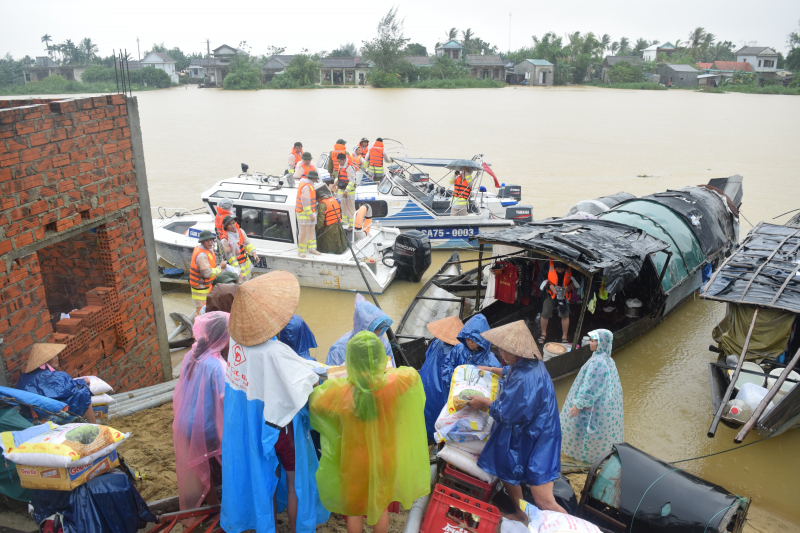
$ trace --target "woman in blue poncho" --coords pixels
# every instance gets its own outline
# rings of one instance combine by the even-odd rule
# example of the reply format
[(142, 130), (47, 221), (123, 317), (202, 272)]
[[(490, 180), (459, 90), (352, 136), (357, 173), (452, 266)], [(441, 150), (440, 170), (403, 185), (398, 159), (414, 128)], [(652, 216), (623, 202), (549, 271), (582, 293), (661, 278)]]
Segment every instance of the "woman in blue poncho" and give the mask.
[(448, 392), (454, 370), (459, 366), (468, 364), (479, 366), (499, 367), (500, 363), (491, 351), (491, 343), (480, 335), (490, 329), (488, 322), (483, 314), (478, 314), (469, 319), (456, 337), (460, 341), (446, 357), (442, 365), (442, 381)]
[(524, 521), (524, 515), (519, 506), (522, 495), (521, 483), (528, 484), (538, 509), (567, 513), (554, 499), (553, 486), (560, 473), (561, 430), (559, 422), (558, 407), (552, 381), (545, 367), (532, 336), (524, 321), (519, 321), (486, 331), (483, 336), (498, 348), (506, 366), (502, 368), (478, 367), (502, 376), (500, 392), (494, 402), (482, 396), (472, 397), (469, 405), (476, 409), (487, 409), (495, 422), (488, 440), (478, 460), (478, 467), (502, 480), (507, 492), (514, 502), (518, 518)]
[(345, 364), (346, 347), (349, 341), (358, 333), (362, 331), (369, 331), (375, 333), (381, 340), (384, 346), (386, 354), (392, 361), (392, 366), (396, 367), (395, 361), (390, 344), (384, 335), (393, 322), (387, 315), (376, 306), (370, 303), (360, 294), (355, 295), (355, 306), (352, 330), (341, 337), (331, 346), (325, 363), (330, 366), (340, 366)]
[(287, 325), (279, 334), (279, 340), (287, 345), (291, 348), (301, 357), (308, 360), (316, 360), (310, 353), (309, 349), (318, 347), (315, 337), (313, 333), (300, 315), (294, 314)]
[(91, 392), (86, 382), (81, 379), (74, 379), (64, 372), (58, 371), (59, 365), (58, 354), (66, 348), (64, 344), (37, 343), (32, 346), (25, 372), (17, 384), (18, 389), (66, 403), (70, 413), (81, 416), (91, 423), (96, 423), (91, 404)]
[(442, 367), (447, 357), (459, 342), (457, 336), (464, 326), (462, 321), (456, 316), (454, 316), (428, 323), (427, 328), (434, 337), (426, 352), (426, 359), (419, 372), (421, 377), (425, 393), (425, 406), (424, 411), (426, 430), (429, 439), (433, 439), (434, 425), (447, 401), (451, 383), (442, 381)]

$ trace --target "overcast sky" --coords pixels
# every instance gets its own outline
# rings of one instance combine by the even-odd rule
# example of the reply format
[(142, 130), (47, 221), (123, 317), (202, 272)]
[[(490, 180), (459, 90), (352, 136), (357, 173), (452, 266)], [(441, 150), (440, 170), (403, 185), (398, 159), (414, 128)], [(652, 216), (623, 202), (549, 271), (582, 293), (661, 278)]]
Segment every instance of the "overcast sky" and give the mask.
[[(113, 48), (126, 48), (136, 58), (138, 36), (142, 53), (154, 43), (164, 42), (168, 48), (177, 46), (186, 53), (206, 50), (205, 40), (210, 39), (211, 50), (223, 44), (236, 46), (244, 39), (256, 54), (263, 54), (270, 45), (286, 47), (286, 53), (298, 53), (305, 47), (313, 52), (330, 51), (349, 40), (359, 46), (375, 36), (377, 23), (393, 4), (385, 2), (335, 0), (324, 2), (217, 0), (176, 1), (172, 0), (144, 0), (125, 2), (78, 0), (0, 0), (0, 54), (10, 53), (15, 57), (44, 55), (41, 36), (49, 33), (57, 44), (71, 38), (76, 43), (88, 36), (99, 46), (100, 55), (110, 55)], [(640, 37), (661, 42), (687, 39), (690, 30), (700, 25), (721, 40), (730, 40), (736, 45), (754, 42), (786, 53), (787, 34), (798, 29), (800, 0), (727, 1), (681, 0), (659, 3), (625, 0), (584, 0), (533, 2), (527, 0), (459, 1), (406, 0), (398, 3), (400, 16), (405, 18), (405, 36), (426, 46), (430, 53), (449, 28), (470, 29), (479, 37), (503, 50), (514, 49), (531, 45), (531, 36), (553, 31), (560, 35), (576, 31), (610, 35), (613, 42), (624, 36), (633, 42)]]

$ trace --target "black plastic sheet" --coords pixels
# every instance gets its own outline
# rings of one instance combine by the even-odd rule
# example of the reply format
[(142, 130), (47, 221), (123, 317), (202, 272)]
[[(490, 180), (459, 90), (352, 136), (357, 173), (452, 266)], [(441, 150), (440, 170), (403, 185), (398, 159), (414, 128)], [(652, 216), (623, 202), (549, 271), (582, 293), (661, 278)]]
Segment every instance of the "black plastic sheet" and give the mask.
[(480, 235), (480, 241), (490, 244), (505, 244), (543, 253), (561, 260), (590, 274), (599, 273), (606, 278), (606, 290), (612, 295), (639, 276), (644, 260), (649, 254), (668, 249), (670, 245), (636, 228), (607, 220), (573, 220), (557, 219), (553, 221), (538, 223), (531, 223)]
[(155, 522), (155, 518), (130, 480), (125, 474), (117, 470), (112, 470), (70, 491), (33, 490), (34, 519), (39, 524), (52, 515), (57, 513), (63, 516), (64, 533), (135, 533), (147, 522)]
[(621, 203), (636, 198), (633, 194), (625, 192), (621, 192), (613, 195), (610, 195), (597, 198), (596, 200), (604, 204), (609, 208), (612, 208)]

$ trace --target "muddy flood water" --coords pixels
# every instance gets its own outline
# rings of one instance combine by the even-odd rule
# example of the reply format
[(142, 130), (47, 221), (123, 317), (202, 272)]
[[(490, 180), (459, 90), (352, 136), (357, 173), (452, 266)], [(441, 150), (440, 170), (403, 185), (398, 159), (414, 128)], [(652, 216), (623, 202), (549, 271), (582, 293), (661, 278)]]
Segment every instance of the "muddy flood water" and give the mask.
[[(188, 88), (138, 94), (152, 206), (195, 208), (201, 206), (200, 193), (215, 181), (238, 174), (242, 161), (252, 170), (281, 173), (292, 144), (299, 139), (314, 156), (331, 149), (336, 138), (343, 137), (351, 149), (361, 137), (386, 137), (403, 141), (413, 156), (468, 158), (484, 152), (502, 182), (522, 185), (523, 203), (533, 204), (535, 219), (562, 214), (577, 201), (622, 191), (640, 195), (707, 182), (709, 178), (743, 174), (742, 236), (755, 224), (800, 206), (800, 98), (741, 94), (704, 94), (686, 91), (623, 91), (588, 88), (510, 88), (495, 90), (392, 90), (346, 89), (240, 92)], [(705, 436), (712, 417), (706, 364), (716, 358), (708, 349), (711, 329), (724, 315), (723, 305), (694, 299), (688, 302), (657, 328), (614, 355), (624, 390), (626, 441), (668, 462), (701, 456), (733, 448), (734, 431), (721, 425), (715, 440)], [(759, 531), (800, 530), (799, 482), (800, 430), (793, 430), (776, 438), (721, 455), (679, 464), (682, 468), (755, 501), (750, 517), (760, 516)], [(315, 289), (303, 289), (298, 311), (309, 324), (318, 339), (317, 359), (324, 360), (329, 346), (352, 326), (353, 294)], [(397, 322), (421, 285), (397, 281), (380, 298), (381, 306)], [(165, 285), (166, 310), (191, 313), (193, 306), (185, 289)], [(555, 382), (560, 403), (564, 401), (573, 376)], [(430, 276), (450, 253), (436, 252)], [(755, 442), (762, 437), (754, 433), (745, 442)]]

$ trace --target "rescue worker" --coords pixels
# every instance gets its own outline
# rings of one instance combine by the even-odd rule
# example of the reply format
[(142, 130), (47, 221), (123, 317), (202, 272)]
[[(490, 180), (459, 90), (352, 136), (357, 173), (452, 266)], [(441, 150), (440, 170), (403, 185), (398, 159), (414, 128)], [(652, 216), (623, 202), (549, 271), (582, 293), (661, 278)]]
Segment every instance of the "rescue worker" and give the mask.
[[(306, 252), (316, 255), (321, 255), (317, 250), (315, 231), (317, 201), (314, 187), (318, 179), (318, 171), (315, 169), (307, 172), (301, 180), (298, 185), (295, 210), (299, 228), (298, 243), (298, 255), (301, 257), (306, 257)], [(305, 158), (307, 154), (310, 161), (310, 154), (307, 153), (302, 157)]]
[(354, 157), (359, 157), (362, 162), (366, 160), (368, 155), (369, 141), (367, 138), (362, 138), (359, 144), (356, 148), (354, 152)]
[(242, 283), (250, 279), (253, 266), (248, 256), (252, 256), (256, 263), (259, 259), (255, 250), (255, 246), (237, 224), (235, 217), (229, 215), (223, 220), (224, 232), (220, 237), (224, 252), (231, 266), (240, 268), (239, 280)]
[(344, 154), (348, 160), (350, 155), (346, 150), (346, 142), (342, 139), (338, 139), (334, 145), (334, 149), (330, 152), (328, 160), (327, 169), (330, 175), (336, 177), (338, 176), (339, 163), (338, 154)]
[(470, 169), (463, 168), (459, 171), (457, 170), (451, 178), (449, 182), (453, 187), (452, 198), (451, 216), (466, 216), (468, 212), (469, 201), (472, 190), (472, 185), (473, 175)]
[(302, 158), (303, 152), (303, 146), (301, 142), (295, 142), (292, 150), (290, 153), (288, 160), (286, 173), (291, 174), (295, 172), (296, 167), (300, 162)]
[(385, 152), (382, 138), (377, 138), (370, 146), (368, 152), (368, 160), (367, 169), (373, 180), (379, 181), (383, 178), (384, 172), (384, 162), (390, 163), (392, 160)]
[(347, 248), (345, 232), (341, 225), (342, 211), (338, 201), (333, 197), (328, 187), (324, 184), (320, 183), (315, 186), (315, 190), (317, 199), (317, 208), (315, 230), (315, 234), (317, 238), (317, 249), (320, 253), (341, 254), (345, 252)]
[(355, 207), (356, 169), (347, 158), (346, 154), (338, 154), (338, 166), (337, 197), (341, 204), (343, 213), (342, 222), (345, 226), (352, 226), (355, 213)]
[(232, 215), (233, 203), (230, 198), (222, 198), (216, 206), (215, 225), (215, 232), (220, 239), (225, 232), (223, 221), (227, 215)]
[(312, 161), (312, 155), (308, 152), (304, 152), (301, 161), (296, 164), (294, 175), (294, 179), (299, 180), (307, 176), (309, 172), (313, 171), (317, 171), (317, 167)]
[(216, 256), (212, 249), (215, 236), (211, 231), (203, 230), (198, 239), (199, 243), (193, 252), (190, 265), (190, 274), (189, 281), (191, 289), (192, 297), (195, 303), (197, 316), (201, 315), (201, 310), (205, 304), (214, 279), (219, 274), (227, 267), (227, 262), (223, 260), (217, 267)]
[[(365, 235), (369, 235), (372, 222), (372, 210), (370, 204), (364, 204), (358, 210), (354, 218), (353, 226), (355, 231), (363, 231)], [(357, 241), (357, 236), (353, 238)]]
[[(549, 320), (553, 315), (557, 306), (562, 328), (562, 343), (569, 343), (568, 335), (569, 325), (569, 306), (568, 301), (571, 295), (573, 286), (579, 288), (577, 280), (572, 277), (572, 269), (561, 262), (555, 262), (550, 258), (547, 278), (539, 288), (547, 290), (549, 297), (544, 298), (541, 316), (541, 334), (538, 341), (542, 345), (546, 339)], [(558, 288), (563, 288), (563, 298), (557, 293), (562, 291)]]

